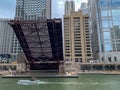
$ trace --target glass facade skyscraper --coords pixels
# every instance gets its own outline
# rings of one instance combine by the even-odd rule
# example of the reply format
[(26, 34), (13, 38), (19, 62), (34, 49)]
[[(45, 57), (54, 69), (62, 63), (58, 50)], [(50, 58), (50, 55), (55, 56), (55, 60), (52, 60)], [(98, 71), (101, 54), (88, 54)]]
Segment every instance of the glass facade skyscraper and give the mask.
[(35, 20), (46, 19), (50, 19), (51, 17), (51, 0), (17, 0), (16, 5), (16, 12), (15, 19), (18, 20)]
[[(51, 18), (51, 0), (16, 0), (16, 9), (15, 16), (15, 20), (34, 20), (47, 19)], [(12, 56), (11, 59), (13, 60), (17, 60), (19, 54), (23, 53), (18, 40), (14, 32), (12, 34), (12, 42), (11, 46), (12, 44), (11, 49)]]
[(88, 3), (81, 3), (81, 7), (80, 7), (79, 11), (82, 11), (83, 14), (89, 14), (88, 5)]
[(0, 63), (2, 60), (2, 62), (7, 60), (7, 62), (11, 62), (15, 60), (17, 60), (18, 53), (22, 52), (21, 51), (20, 44), (19, 46), (18, 41), (14, 32), (12, 28), (8, 23), (10, 20), (11, 19), (1, 18), (0, 19)]
[[(120, 50), (120, 0), (89, 0), (90, 20), (90, 25), (89, 25), (90, 27), (92, 40), (92, 44), (94, 56), (95, 59), (99, 56), (100, 61), (107, 62), (120, 62), (120, 56), (119, 58)], [(97, 52), (98, 54), (98, 55), (96, 54)]]
[(9, 19), (6, 19), (0, 18), (0, 54), (6, 54), (10, 53), (10, 45), (11, 41), (12, 29), (8, 24)]

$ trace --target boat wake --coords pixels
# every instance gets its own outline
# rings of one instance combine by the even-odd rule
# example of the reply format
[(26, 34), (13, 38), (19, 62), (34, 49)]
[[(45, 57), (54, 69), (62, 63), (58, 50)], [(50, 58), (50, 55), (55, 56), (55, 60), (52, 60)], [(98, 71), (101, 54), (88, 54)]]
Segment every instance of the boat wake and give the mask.
[(33, 81), (29, 80), (18, 80), (17, 84), (25, 85), (29, 85), (38, 84), (45, 84), (45, 82), (44, 81), (36, 80)]
[(18, 80), (17, 84), (26, 85), (32, 85), (45, 84), (56, 84), (60, 85), (58, 84), (71, 85), (81, 85), (85, 84), (94, 85), (98, 85), (100, 83), (96, 82), (92, 83), (87, 83), (83, 82), (85, 83), (81, 82), (48, 82), (37, 80), (32, 80), (34, 81), (30, 80)]
[(33, 85), (46, 84), (52, 84), (56, 85), (54, 84), (59, 85), (94, 85), (92, 86), (96, 85), (94, 86), (99, 85), (110, 85), (117, 84), (112, 82), (107, 83), (93, 82), (50, 82), (37, 80), (18, 80), (17, 84), (22, 85)]

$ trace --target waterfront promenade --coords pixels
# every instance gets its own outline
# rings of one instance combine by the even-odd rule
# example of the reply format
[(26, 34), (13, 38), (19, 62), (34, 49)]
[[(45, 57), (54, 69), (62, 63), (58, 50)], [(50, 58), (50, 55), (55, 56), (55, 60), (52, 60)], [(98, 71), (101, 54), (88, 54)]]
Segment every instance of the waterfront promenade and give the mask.
[(118, 69), (117, 71), (115, 70), (111, 71), (107, 70), (109, 71), (105, 70), (107, 71), (101, 71), (93, 70), (95, 71), (91, 70), (85, 70), (83, 71), (79, 71), (78, 74), (97, 74), (110, 75), (120, 75), (120, 71)]
[(2, 75), (2, 78), (30, 78), (34, 77), (39, 78), (78, 78), (78, 74), (69, 74), (54, 72), (47, 72), (37, 71), (39, 72), (35, 71), (36, 72), (31, 71), (33, 72), (20, 73), (12, 74), (8, 74), (4, 75), (6, 74)]
[(65, 74), (56, 73), (54, 72), (55, 73), (45, 72), (46, 73), (40, 72), (42, 73), (38, 72), (39, 73), (34, 72), (30, 73), (32, 72), (24, 73), (18, 73), (11, 75), (13, 74), (8, 74), (10, 73), (6, 71), (6, 73), (4, 74), (2, 74), (2, 78), (30, 78), (34, 77), (39, 78), (78, 78), (80, 74), (81, 75), (120, 75), (120, 71), (99, 71), (95, 70), (97, 71), (93, 70), (95, 71), (87, 70), (82, 71), (84, 70), (80, 71), (79, 72), (75, 74), (69, 74), (71, 73), (67, 74), (63, 73)]
[[(75, 73), (77, 74), (75, 74), (71, 72), (62, 73), (62, 74), (58, 72), (60, 71), (44, 71), (46, 72), (42, 71), (36, 71), (38, 70), (34, 71), (36, 70), (27, 71), (23, 73), (22, 72), (20, 73), (17, 72), (17, 70), (14, 70), (17, 68), (17, 64), (0, 64), (0, 70), (1, 68), (0, 75), (2, 75), (2, 77), (10, 78), (25, 77), (25, 78), (30, 77), (53, 77), (51, 78), (56, 77), (70, 77), (68, 78), (73, 77), (78, 77), (79, 73), (80, 75), (83, 74), (94, 74), (92, 75), (96, 74), (100, 75), (98, 74), (107, 75), (120, 75), (120, 63), (106, 63), (108, 64), (104, 63), (83, 63), (79, 64), (79, 68), (78, 66), (79, 70)], [(6, 69), (8, 70), (3, 70)]]

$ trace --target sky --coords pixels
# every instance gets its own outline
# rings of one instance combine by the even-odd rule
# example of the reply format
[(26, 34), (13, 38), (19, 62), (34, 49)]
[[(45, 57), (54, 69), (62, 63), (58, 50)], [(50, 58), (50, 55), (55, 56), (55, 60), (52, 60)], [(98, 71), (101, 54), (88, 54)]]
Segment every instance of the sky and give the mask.
[[(14, 18), (15, 14), (16, 0), (0, 0), (0, 18)], [(64, 12), (64, 4), (66, 0), (52, 0), (52, 17), (59, 18), (61, 18), (63, 16)], [(81, 2), (87, 2), (87, 0), (74, 0), (75, 2), (75, 7), (77, 11), (80, 7)]]

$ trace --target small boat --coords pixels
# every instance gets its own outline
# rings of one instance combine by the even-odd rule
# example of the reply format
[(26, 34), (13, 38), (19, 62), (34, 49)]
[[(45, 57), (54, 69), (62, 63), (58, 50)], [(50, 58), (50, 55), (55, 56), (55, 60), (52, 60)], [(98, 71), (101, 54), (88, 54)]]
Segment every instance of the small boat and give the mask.
[(18, 80), (17, 84), (27, 85), (36, 84), (41, 84), (45, 83), (45, 82), (38, 80), (32, 80), (34, 81), (30, 80)]

